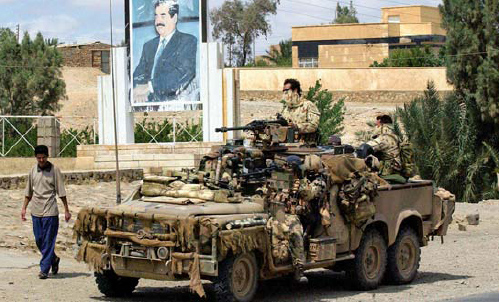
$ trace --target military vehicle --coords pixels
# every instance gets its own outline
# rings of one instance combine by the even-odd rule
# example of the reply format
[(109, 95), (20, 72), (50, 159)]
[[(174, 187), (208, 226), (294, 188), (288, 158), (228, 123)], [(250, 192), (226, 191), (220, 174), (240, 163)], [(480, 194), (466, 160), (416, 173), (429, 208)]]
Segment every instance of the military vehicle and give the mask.
[(301, 225), (305, 261), (300, 269), (307, 270), (321, 268), (345, 271), (357, 289), (368, 290), (377, 288), (384, 279), (394, 284), (410, 283), (416, 276), (420, 260), (420, 248), (435, 236), (444, 236), (451, 221), (455, 199), (448, 191), (435, 188), (430, 180), (410, 181), (404, 184), (389, 184), (368, 169), (363, 160), (351, 155), (289, 142), (297, 138), (285, 123), (278, 121), (251, 123), (246, 127), (217, 129), (221, 131), (248, 130), (254, 134), (251, 140), (237, 140), (215, 148), (203, 158), (198, 169), (185, 169), (181, 171), (166, 171), (161, 175), (146, 176), (141, 186), (120, 205), (108, 208), (94, 207), (81, 209), (74, 227), (79, 249), (76, 259), (88, 263), (94, 271), (99, 290), (107, 296), (122, 296), (132, 293), (140, 278), (162, 280), (190, 280), (190, 288), (201, 296), (206, 295), (201, 280), (212, 281), (216, 301), (251, 301), (256, 292), (259, 281), (293, 274), (296, 270), (292, 238), (295, 234), (287, 222), (288, 217), (298, 217)]

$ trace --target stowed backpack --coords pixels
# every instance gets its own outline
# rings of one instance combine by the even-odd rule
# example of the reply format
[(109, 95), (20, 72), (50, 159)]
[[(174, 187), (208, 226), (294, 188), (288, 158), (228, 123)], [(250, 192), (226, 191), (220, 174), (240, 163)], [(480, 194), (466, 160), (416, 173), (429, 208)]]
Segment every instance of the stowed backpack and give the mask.
[(406, 140), (399, 140), (399, 144), (401, 163), (401, 172), (402, 176), (408, 178), (412, 177), (416, 175), (416, 170), (414, 156), (414, 150), (411, 142), (410, 142)]
[(405, 140), (394, 134), (390, 133), (385, 133), (392, 137), (398, 142), (398, 146), (400, 151), (399, 155), (401, 160), (401, 169), (400, 173), (403, 177), (408, 178), (412, 177), (416, 175), (416, 169), (414, 157), (414, 149), (411, 142)]

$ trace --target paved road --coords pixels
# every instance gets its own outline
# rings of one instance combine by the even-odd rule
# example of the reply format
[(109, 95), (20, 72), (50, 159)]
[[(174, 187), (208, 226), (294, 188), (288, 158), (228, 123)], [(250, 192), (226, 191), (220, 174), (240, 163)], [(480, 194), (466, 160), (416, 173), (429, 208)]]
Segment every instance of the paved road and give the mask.
[[(76, 301), (166, 301), (174, 302), (187, 301), (199, 301), (200, 299), (189, 291), (188, 282), (164, 282), (149, 280), (141, 280), (137, 289), (131, 297), (120, 299), (110, 299), (105, 297), (98, 291), (92, 275), (85, 266), (69, 258), (62, 258), (60, 274), (43, 281), (37, 278), (39, 256), (29, 253), (14, 253), (6, 249), (0, 249), (0, 297), (0, 301), (53, 301), (57, 302)], [(438, 301), (430, 289), (433, 283), (444, 282), (464, 282), (467, 277), (463, 276), (429, 272), (421, 272), (413, 284), (406, 286), (382, 286), (377, 290), (369, 292), (350, 291), (345, 284), (343, 275), (324, 270), (317, 270), (307, 274), (309, 279), (309, 284), (300, 284), (292, 286), (284, 279), (273, 280), (262, 283), (254, 302), (265, 301), (295, 301), (299, 302), (318, 301)], [(499, 293), (487, 293), (455, 300), (444, 300), (449, 302), (476, 301), (499, 301)], [(210, 298), (214, 287), (208, 282), (205, 287)], [(446, 291), (445, 285), (440, 290)], [(454, 294), (447, 297), (457, 296)]]
[(498, 302), (499, 300), (499, 292), (492, 292), (488, 293), (480, 294), (468, 296), (462, 298), (446, 300), (442, 301), (443, 302)]

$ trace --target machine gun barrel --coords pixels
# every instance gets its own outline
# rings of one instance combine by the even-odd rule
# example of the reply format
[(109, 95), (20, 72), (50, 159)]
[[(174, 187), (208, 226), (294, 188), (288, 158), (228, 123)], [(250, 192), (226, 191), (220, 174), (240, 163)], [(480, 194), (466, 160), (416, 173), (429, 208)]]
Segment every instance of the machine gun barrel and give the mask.
[(230, 131), (245, 130), (255, 130), (255, 127), (251, 126), (239, 126), (235, 127), (225, 127), (215, 128), (215, 132), (226, 132)]
[(215, 132), (224, 132), (241, 130), (246, 131), (260, 131), (264, 129), (267, 125), (274, 124), (278, 124), (282, 126), (287, 126), (288, 122), (283, 118), (279, 118), (276, 120), (257, 120), (253, 121), (245, 126), (229, 127), (223, 127), (217, 128), (216, 127)]

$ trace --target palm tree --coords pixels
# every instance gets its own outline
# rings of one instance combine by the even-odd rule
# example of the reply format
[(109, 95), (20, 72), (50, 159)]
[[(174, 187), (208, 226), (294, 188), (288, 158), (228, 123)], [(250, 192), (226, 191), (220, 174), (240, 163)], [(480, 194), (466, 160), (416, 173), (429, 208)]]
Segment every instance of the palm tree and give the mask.
[(289, 40), (284, 40), (280, 41), (277, 47), (271, 47), (270, 51), (267, 50), (267, 55), (263, 56), (263, 57), (276, 65), (281, 66), (291, 66), (292, 60), (292, 43), (291, 39), (287, 39)]

